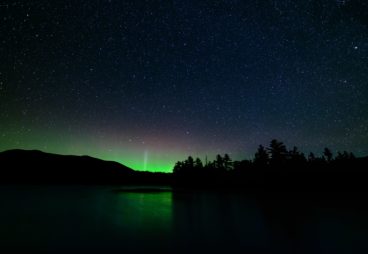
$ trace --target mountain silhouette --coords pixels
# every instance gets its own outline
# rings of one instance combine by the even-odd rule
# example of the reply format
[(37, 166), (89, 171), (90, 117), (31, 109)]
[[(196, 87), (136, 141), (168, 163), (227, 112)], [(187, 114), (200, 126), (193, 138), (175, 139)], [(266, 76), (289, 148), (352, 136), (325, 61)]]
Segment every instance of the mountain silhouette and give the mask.
[(23, 150), (17, 149), (0, 152), (0, 183), (60, 183), (94, 183), (98, 184), (111, 183), (125, 183), (131, 181), (136, 174), (134, 170), (116, 162), (110, 161), (106, 161), (87, 156), (62, 155), (47, 153), (36, 150)]

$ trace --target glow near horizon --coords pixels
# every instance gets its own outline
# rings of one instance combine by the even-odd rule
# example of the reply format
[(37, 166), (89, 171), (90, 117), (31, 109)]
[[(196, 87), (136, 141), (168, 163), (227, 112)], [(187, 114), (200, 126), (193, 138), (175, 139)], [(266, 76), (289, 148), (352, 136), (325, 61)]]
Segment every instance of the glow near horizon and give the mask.
[(200, 155), (190, 153), (181, 146), (175, 146), (170, 141), (155, 142), (151, 141), (144, 144), (135, 145), (128, 142), (120, 142), (121, 137), (111, 137), (107, 140), (98, 140), (95, 135), (90, 133), (82, 135), (78, 135), (78, 139), (76, 134), (68, 134), (64, 132), (33, 132), (29, 136), (12, 135), (7, 135), (1, 138), (0, 151), (15, 149), (38, 150), (45, 152), (66, 155), (85, 155), (109, 161), (115, 161), (135, 170), (157, 172), (171, 172), (176, 162), (186, 159), (189, 155), (201, 157)]
[(126, 166), (135, 170), (141, 171), (160, 172), (171, 172), (176, 162), (183, 160), (187, 157), (179, 156), (163, 156), (157, 155), (148, 157), (148, 151), (145, 151), (143, 156), (138, 154), (136, 155), (117, 155), (109, 152), (103, 153), (96, 152), (70, 151), (65, 152), (65, 151), (57, 149), (41, 149), (36, 146), (18, 146), (16, 147), (10, 147), (5, 150), (15, 149), (38, 150), (45, 152), (58, 154), (65, 155), (73, 155), (82, 156), (84, 155), (108, 161), (114, 161)]

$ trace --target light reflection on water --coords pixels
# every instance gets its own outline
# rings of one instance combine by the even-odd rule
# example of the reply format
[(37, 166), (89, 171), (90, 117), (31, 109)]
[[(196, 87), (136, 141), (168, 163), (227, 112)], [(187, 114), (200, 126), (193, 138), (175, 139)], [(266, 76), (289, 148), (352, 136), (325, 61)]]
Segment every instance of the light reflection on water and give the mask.
[(172, 193), (170, 192), (154, 193), (124, 192), (116, 195), (116, 203), (114, 206), (114, 216), (112, 219), (117, 227), (122, 228), (125, 230), (129, 231), (129, 234), (137, 236), (142, 235), (152, 235), (152, 238), (164, 238), (171, 234), (172, 228)]
[(110, 250), (123, 250), (127, 252), (139, 251), (144, 252), (148, 249), (168, 249), (171, 242), (170, 237), (172, 229), (172, 192), (148, 193), (115, 193), (111, 187), (60, 186), (56, 187), (34, 186), (19, 186), (17, 187), (0, 187), (0, 199), (2, 203), (2, 209), (0, 209), (0, 252), (5, 249), (16, 251), (30, 250), (50, 252), (81, 251), (98, 252)]
[(368, 253), (365, 241), (368, 237), (368, 220), (366, 214), (368, 209), (355, 209), (351, 207), (352, 202), (346, 204), (339, 201), (328, 201), (318, 202), (291, 200), (261, 200), (247, 197), (242, 194), (211, 192), (145, 192), (136, 191), (114, 192), (114, 187), (56, 186), (36, 186), (0, 187), (1, 208), (0, 213), (0, 253), (18, 252), (75, 253), (79, 252), (106, 253), (112, 252), (125, 253), (215, 253), (326, 253), (330, 252), (339, 253), (353, 252)]

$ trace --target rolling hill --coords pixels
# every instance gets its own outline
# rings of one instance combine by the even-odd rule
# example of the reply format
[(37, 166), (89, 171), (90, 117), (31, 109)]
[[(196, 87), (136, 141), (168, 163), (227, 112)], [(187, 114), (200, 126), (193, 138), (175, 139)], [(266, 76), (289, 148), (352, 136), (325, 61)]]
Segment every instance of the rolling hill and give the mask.
[(99, 184), (110, 183), (125, 183), (131, 181), (136, 174), (135, 171), (119, 163), (111, 161), (106, 161), (86, 156), (60, 155), (47, 153), (36, 150), (9, 150), (0, 153), (0, 183), (82, 183), (95, 183)]

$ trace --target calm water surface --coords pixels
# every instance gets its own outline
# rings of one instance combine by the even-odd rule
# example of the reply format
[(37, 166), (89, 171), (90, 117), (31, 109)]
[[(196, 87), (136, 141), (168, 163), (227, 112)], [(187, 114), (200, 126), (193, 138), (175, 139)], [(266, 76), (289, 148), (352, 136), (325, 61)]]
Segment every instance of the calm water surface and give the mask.
[(362, 201), (320, 200), (267, 199), (251, 198), (239, 193), (199, 192), (114, 192), (117, 187), (53, 186), (2, 186), (0, 190), (1, 207), (0, 212), (0, 253), (32, 252), (43, 253), (77, 253), (81, 252), (98, 253), (267, 253), (368, 253), (368, 213)]

